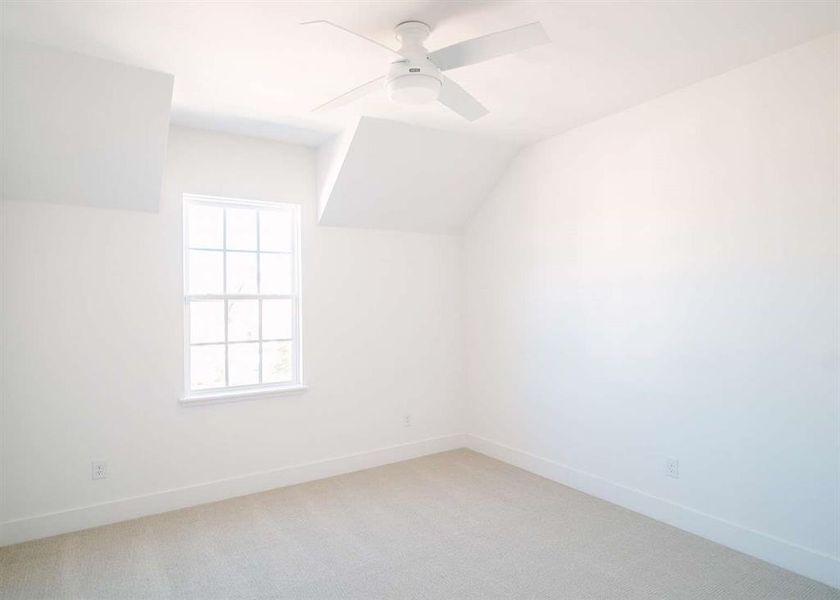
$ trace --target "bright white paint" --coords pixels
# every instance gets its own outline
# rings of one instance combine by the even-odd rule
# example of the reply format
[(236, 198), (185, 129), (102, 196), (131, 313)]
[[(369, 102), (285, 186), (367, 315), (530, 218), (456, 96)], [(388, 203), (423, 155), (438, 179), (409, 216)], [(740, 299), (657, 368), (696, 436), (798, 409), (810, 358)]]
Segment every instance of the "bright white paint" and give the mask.
[[(838, 36), (820, 39), (530, 147), (518, 157), (465, 233), (468, 432), (581, 475), (593, 488), (630, 491), (649, 498), (648, 508), (659, 502), (701, 513), (744, 529), (744, 540), (777, 539), (750, 551), (781, 563), (780, 547), (799, 548), (814, 560), (799, 571), (830, 581), (840, 565), (840, 383), (838, 379), (838, 142)], [(680, 460), (679, 480), (664, 476), (666, 456)]]
[(357, 122), (329, 140), (320, 145), (317, 151), (316, 167), (318, 208), (318, 220), (322, 215), (350, 148), (358, 126)]
[(152, 211), (157, 211), (161, 191), (173, 82), (173, 76), (76, 54), (57, 51), (36, 45), (15, 43), (4, 39), (0, 59), (2, 103), (0, 109), (1, 138), (0, 175), (6, 196), (23, 201), (42, 201)]
[(656, 495), (649, 494), (643, 490), (601, 477), (595, 474), (570, 467), (566, 464), (511, 447), (474, 435), (465, 435), (467, 447), (476, 451), (602, 499), (758, 558), (813, 579), (840, 588), (840, 559), (762, 532)]
[(0, 524), (0, 545), (6, 545), (169, 511), (297, 484), (464, 447), (466, 442), (464, 434), (453, 434), (424, 439), (318, 460), (255, 472), (128, 497), (8, 521)]
[(407, 125), (392, 121), (363, 117), (349, 137), (345, 135), (329, 146), (333, 161), (328, 164), (323, 156), (320, 167), (326, 171), (318, 177), (322, 182), (320, 224), (327, 225), (441, 233), (457, 232), (486, 197), (517, 150), (513, 145), (478, 139), (472, 136)]
[[(819, 40), (531, 147), (518, 159), (466, 233), (469, 426), (474, 447), (835, 585), (839, 532), (837, 321), (837, 38)], [(253, 491), (458, 445), (462, 426), (459, 238), (316, 227), (316, 152), (275, 143), (176, 129), (170, 141), (163, 200), (158, 214), (23, 202), (5, 195), (2, 210), (2, 362), (0, 539), (17, 540)], [(298, 202), (303, 204), (308, 391), (300, 395), (209, 407), (181, 407), (181, 336), (180, 195), (185, 192)], [(92, 459), (108, 461), (109, 479), (91, 482), (89, 466)], [(664, 458), (680, 459), (680, 480), (663, 477)], [(426, 211), (410, 217), (426, 226)]]
[[(429, 2), (422, 0), (359, 3), (350, 2), (148, 2), (144, 3), (60, 2), (3, 2), (0, 33), (176, 75), (173, 113), (179, 123), (316, 144), (353, 123), (361, 114), (524, 142), (544, 138), (829, 32), (838, 26), (838, 4), (830, 1), (532, 2)], [(395, 48), (394, 25), (413, 18), (433, 26), (427, 45), (431, 51), (459, 41), (540, 19), (553, 44), (447, 73), (488, 108), (491, 114), (471, 124), (441, 106), (407, 107), (387, 102), (385, 90), (334, 113), (310, 114), (310, 109), (352, 88), (385, 73), (392, 57), (388, 51), (328, 28), (299, 26), (300, 21), (328, 19)]]
[[(177, 495), (201, 501), (230, 489), (252, 490), (283, 478), (246, 476), (460, 432), (460, 239), (453, 237), (316, 227), (314, 150), (279, 143), (175, 128), (170, 133), (164, 189), (159, 214), (4, 200), (2, 239), (2, 412), (0, 438), (4, 472), (2, 522), (153, 494), (147, 504), (111, 505), (101, 510), (116, 519), (156, 506), (161, 511), (173, 507), (160, 492), (245, 476), (243, 485)], [(308, 391), (297, 395), (210, 406), (182, 406), (183, 301), (181, 270), (181, 194), (187, 193), (300, 203), (302, 207), (304, 351)], [(90, 461), (108, 461), (109, 479), (91, 482)], [(411, 428), (404, 427), (404, 414), (411, 414)]]

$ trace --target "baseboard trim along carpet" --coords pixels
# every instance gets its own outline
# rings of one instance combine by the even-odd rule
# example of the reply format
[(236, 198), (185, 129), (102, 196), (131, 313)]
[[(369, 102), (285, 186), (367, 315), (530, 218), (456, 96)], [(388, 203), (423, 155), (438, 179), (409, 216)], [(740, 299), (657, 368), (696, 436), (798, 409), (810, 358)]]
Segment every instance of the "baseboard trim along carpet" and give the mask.
[(840, 559), (731, 522), (561, 464), (475, 435), (453, 434), (225, 479), (10, 521), (0, 524), (0, 546), (22, 542), (203, 504), (353, 472), (464, 447), (591, 495), (834, 587), (840, 588)]
[(0, 546), (51, 536), (217, 501), (371, 468), (464, 447), (466, 438), (461, 433), (412, 442), (266, 471), (133, 497), (14, 520), (0, 524)]
[(840, 559), (828, 555), (687, 507), (561, 464), (475, 435), (466, 435), (467, 447), (483, 454), (657, 520), (834, 587), (840, 588)]

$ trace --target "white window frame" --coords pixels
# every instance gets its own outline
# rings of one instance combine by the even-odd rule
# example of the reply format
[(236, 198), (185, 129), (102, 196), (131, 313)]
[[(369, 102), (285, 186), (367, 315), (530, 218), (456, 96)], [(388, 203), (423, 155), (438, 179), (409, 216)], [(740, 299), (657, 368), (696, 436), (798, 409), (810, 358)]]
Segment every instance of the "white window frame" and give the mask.
[[(183, 194), (183, 227), (182, 250), (184, 318), (184, 393), (181, 399), (182, 404), (202, 404), (274, 396), (306, 390), (303, 377), (301, 254), (300, 209), (298, 204), (221, 197), (192, 194)], [(227, 261), (223, 259), (223, 294), (189, 294), (189, 251), (194, 248), (189, 247), (189, 208), (194, 205), (215, 206), (224, 208), (240, 206), (260, 209), (282, 208), (292, 214), (292, 290), (290, 294), (226, 294), (226, 279)], [(191, 352), (190, 309), (191, 302), (195, 300), (225, 300), (224, 316), (225, 340), (225, 376), (227, 382), (227, 349), (229, 344), (238, 342), (227, 342), (228, 311), (226, 302), (232, 300), (288, 299), (292, 300), (292, 381), (282, 383), (265, 383), (196, 390), (191, 389), (190, 356)], [(260, 334), (260, 369), (262, 369), (262, 303), (260, 302), (258, 330)], [(259, 213), (257, 213), (257, 254), (260, 254), (259, 235)], [(226, 236), (226, 223), (223, 216), (223, 236)], [(225, 253), (229, 250), (213, 248), (207, 249)], [(256, 276), (259, 283), (259, 269)]]

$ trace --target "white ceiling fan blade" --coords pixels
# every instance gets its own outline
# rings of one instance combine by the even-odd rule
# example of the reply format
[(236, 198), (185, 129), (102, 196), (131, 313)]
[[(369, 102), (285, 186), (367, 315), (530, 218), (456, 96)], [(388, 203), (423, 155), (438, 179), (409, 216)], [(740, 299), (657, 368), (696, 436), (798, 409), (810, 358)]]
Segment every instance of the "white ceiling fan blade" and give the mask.
[(507, 30), (494, 33), (457, 43), (433, 52), (429, 55), (429, 59), (442, 71), (474, 64), (550, 42), (548, 36), (539, 21)]
[(397, 50), (391, 48), (381, 43), (366, 37), (342, 26), (327, 20), (316, 20), (312, 21), (304, 22), (301, 25), (323, 24), (328, 25), (350, 34), (356, 37), (376, 45), (398, 56), (402, 57)]
[(477, 120), (489, 112), (481, 103), (456, 83), (443, 75), (442, 80), (442, 87), (438, 101), (446, 106), (462, 117), (470, 121)]
[(349, 103), (359, 98), (384, 87), (385, 76), (380, 76), (345, 93), (329, 101), (314, 108), (311, 112), (319, 112), (334, 109)]

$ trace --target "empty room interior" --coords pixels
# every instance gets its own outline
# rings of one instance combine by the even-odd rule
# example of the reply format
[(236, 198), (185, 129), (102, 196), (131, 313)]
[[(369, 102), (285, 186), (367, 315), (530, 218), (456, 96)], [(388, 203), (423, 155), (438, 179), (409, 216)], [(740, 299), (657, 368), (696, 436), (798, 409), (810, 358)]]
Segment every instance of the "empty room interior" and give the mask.
[(0, 7), (0, 595), (4, 600), (496, 599), (607, 600), (840, 600), (840, 2), (816, 0), (162, 2), (1, 0)]

